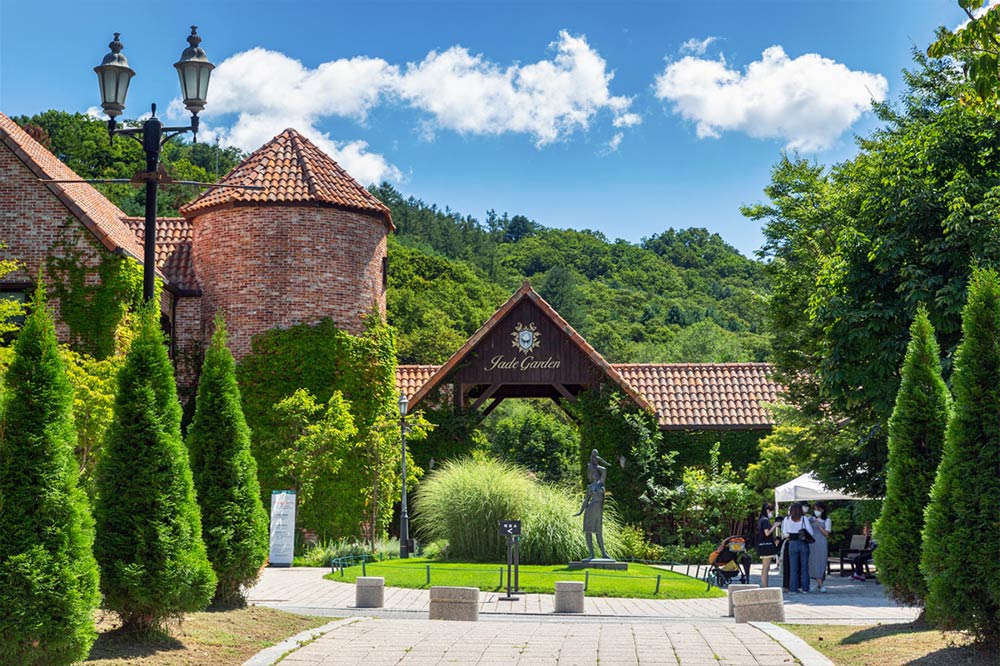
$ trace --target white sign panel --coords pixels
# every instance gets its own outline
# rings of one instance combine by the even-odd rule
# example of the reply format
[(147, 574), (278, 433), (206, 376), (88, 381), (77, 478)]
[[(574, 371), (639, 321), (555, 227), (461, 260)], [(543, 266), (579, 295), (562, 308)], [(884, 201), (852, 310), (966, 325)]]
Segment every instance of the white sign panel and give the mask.
[(270, 566), (281, 567), (289, 567), (293, 564), (294, 546), (295, 518), (296, 496), (295, 491), (287, 490), (272, 491), (271, 502), (270, 543)]

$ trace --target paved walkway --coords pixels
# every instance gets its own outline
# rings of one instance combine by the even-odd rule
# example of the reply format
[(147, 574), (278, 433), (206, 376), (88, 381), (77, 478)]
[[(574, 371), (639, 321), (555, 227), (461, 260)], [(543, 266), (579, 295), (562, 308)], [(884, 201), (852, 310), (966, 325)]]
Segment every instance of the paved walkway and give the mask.
[[(330, 570), (325, 568), (268, 568), (248, 598), (250, 603), (305, 614), (335, 617), (362, 615), (386, 618), (426, 618), (429, 603), (427, 590), (386, 588), (384, 609), (354, 609), (354, 585), (322, 579)], [(885, 597), (881, 586), (873, 582), (861, 583), (835, 576), (828, 581), (829, 594), (786, 595), (786, 621), (794, 623), (831, 623), (864, 625), (913, 621), (917, 614), (916, 609), (899, 607)], [(651, 620), (664, 620), (730, 623), (726, 598), (678, 600), (633, 599), (586, 597), (586, 616), (574, 618), (599, 622), (639, 622)], [(546, 594), (522, 594), (514, 602), (500, 600), (501, 594), (483, 592), (480, 611), (487, 618), (510, 621), (536, 621), (553, 613), (553, 596)]]

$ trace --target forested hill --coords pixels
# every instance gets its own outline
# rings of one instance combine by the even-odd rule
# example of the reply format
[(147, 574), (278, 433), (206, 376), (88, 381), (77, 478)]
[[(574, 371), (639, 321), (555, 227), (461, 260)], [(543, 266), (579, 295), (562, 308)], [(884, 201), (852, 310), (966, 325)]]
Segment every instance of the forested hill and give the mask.
[[(399, 233), (390, 239), (389, 319), (398, 329), (401, 363), (442, 363), (527, 279), (609, 361), (709, 362), (765, 360), (770, 349), (763, 333), (763, 295), (767, 289), (761, 264), (741, 255), (717, 235), (702, 229), (668, 230), (648, 238), (638, 245), (606, 239), (601, 233), (548, 228), (522, 216), (489, 215), (482, 221), (404, 197), (385, 183), (371, 190), (390, 207)], [(83, 178), (128, 178), (145, 166), (139, 143), (121, 137), (109, 147), (105, 123), (84, 115), (53, 110), (14, 118)], [(177, 178), (212, 182), (245, 157), (239, 150), (175, 140), (166, 145), (160, 157), (169, 173)], [(126, 185), (97, 186), (129, 215), (142, 215), (142, 190)], [(165, 187), (158, 201), (159, 215), (177, 215), (176, 208), (197, 194), (193, 187)]]
[(761, 263), (746, 258), (716, 235), (699, 228), (664, 231), (635, 244), (609, 239), (599, 232), (548, 228), (522, 216), (499, 216), (491, 211), (483, 221), (403, 196), (387, 183), (370, 190), (390, 207), (398, 233), (389, 242), (389, 319), (399, 331), (400, 363), (443, 363), (526, 279), (610, 362), (713, 362), (766, 360), (769, 348), (763, 329), (763, 297), (767, 289)]

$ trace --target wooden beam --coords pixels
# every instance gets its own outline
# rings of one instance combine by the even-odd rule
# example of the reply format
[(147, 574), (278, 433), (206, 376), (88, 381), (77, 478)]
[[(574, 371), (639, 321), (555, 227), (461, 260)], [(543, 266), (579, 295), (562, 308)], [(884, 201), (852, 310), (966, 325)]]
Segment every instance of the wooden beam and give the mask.
[(482, 416), (484, 418), (490, 414), (505, 398), (495, 398), (492, 403), (483, 411)]
[(492, 384), (475, 402), (472, 407), (473, 409), (477, 409), (484, 403), (492, 397), (495, 392), (501, 388), (502, 384)]
[(565, 398), (571, 402), (575, 402), (576, 398), (563, 384), (559, 383), (552, 384), (560, 394)]
[(562, 398), (554, 396), (550, 398), (554, 403), (558, 405), (571, 421), (575, 423), (579, 423), (579, 419), (570, 411), (567, 408)]

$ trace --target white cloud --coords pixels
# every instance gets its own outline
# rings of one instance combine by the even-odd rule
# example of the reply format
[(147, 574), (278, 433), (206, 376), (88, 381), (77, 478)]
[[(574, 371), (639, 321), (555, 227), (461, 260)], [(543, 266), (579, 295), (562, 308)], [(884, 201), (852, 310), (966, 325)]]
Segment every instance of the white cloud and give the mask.
[(621, 144), (623, 139), (623, 133), (617, 132), (607, 144), (607, 152), (610, 153), (617, 151)]
[(700, 56), (704, 54), (709, 46), (719, 38), (714, 36), (710, 36), (699, 41), (697, 38), (690, 38), (681, 45), (679, 52), (683, 54), (692, 54), (696, 56)]
[(557, 40), (550, 45), (556, 52), (554, 58), (525, 65), (500, 66), (457, 45), (442, 52), (431, 52), (421, 62), (408, 64), (395, 83), (395, 93), (406, 103), (431, 115), (434, 127), (466, 134), (496, 135), (511, 132), (531, 135), (539, 147), (564, 138), (579, 129), (587, 129), (595, 116), (603, 110), (610, 111), (617, 126), (635, 125), (640, 121), (639, 115), (629, 112), (631, 99), (612, 95), (608, 87), (614, 75), (608, 69), (605, 60), (581, 37), (561, 31)]
[[(627, 128), (641, 123), (641, 116), (630, 111), (631, 98), (612, 95), (609, 88), (613, 76), (603, 58), (582, 38), (562, 31), (550, 47), (555, 52), (552, 58), (525, 65), (499, 65), (460, 46), (428, 53), (423, 60), (401, 66), (365, 56), (333, 60), (312, 68), (280, 52), (257, 48), (228, 57), (213, 72), (208, 104), (203, 114), (203, 141), (219, 137), (222, 142), (252, 151), (286, 127), (294, 127), (317, 142), (357, 178), (365, 182), (401, 178), (400, 172), (381, 155), (370, 152), (364, 141), (336, 142), (317, 128), (325, 118), (341, 116), (363, 124), (372, 110), (382, 105), (404, 105), (428, 115), (415, 121), (417, 132), (429, 141), (440, 130), (479, 135), (527, 134), (540, 146), (565, 138), (579, 130), (587, 130), (600, 112), (610, 114), (614, 128)], [(180, 118), (187, 115), (179, 98), (170, 104), (169, 115)], [(233, 113), (237, 117), (230, 127), (212, 126)]]
[(788, 148), (812, 151), (827, 148), (865, 112), (870, 109), (872, 100), (883, 101), (889, 86), (884, 76), (861, 71), (852, 71), (842, 64), (815, 54), (806, 54), (791, 60), (780, 46), (772, 46), (764, 51), (760, 60), (753, 62), (742, 72), (730, 68), (724, 58), (709, 60), (689, 56), (668, 64), (663, 73), (656, 78), (654, 89), (658, 98), (672, 103), (674, 112), (695, 123), (698, 137), (717, 138), (725, 131), (739, 131), (756, 138), (777, 138), (785, 141)]

